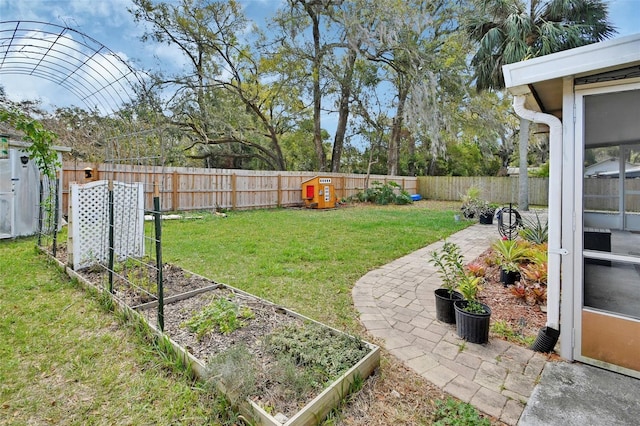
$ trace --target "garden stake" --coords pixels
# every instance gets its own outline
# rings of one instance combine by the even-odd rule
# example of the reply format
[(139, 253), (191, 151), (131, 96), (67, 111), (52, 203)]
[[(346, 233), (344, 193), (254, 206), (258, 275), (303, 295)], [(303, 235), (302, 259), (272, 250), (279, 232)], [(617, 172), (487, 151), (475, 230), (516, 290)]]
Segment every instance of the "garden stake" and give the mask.
[(39, 205), (40, 207), (38, 211), (38, 242), (37, 240), (38, 247), (41, 247), (42, 235), (42, 228), (43, 230), (42, 223), (43, 219), (42, 217), (43, 195), (43, 178), (41, 175), (39, 183)]
[(154, 209), (155, 235), (156, 247), (156, 259), (157, 275), (156, 275), (158, 294), (158, 323), (160, 331), (164, 331), (163, 287), (162, 266), (162, 256), (161, 233), (162, 228), (161, 225), (160, 202), (159, 191), (157, 181), (154, 185), (154, 199), (153, 197)]
[[(53, 232), (52, 253), (53, 257), (56, 257), (57, 251), (58, 221), (59, 223), (59, 199), (58, 194), (60, 182), (60, 178), (56, 177), (55, 186), (55, 191), (53, 195), (55, 200), (54, 205), (54, 216), (53, 225), (50, 232)], [(49, 193), (49, 200), (53, 196)], [(41, 183), (42, 186), (42, 180)]]

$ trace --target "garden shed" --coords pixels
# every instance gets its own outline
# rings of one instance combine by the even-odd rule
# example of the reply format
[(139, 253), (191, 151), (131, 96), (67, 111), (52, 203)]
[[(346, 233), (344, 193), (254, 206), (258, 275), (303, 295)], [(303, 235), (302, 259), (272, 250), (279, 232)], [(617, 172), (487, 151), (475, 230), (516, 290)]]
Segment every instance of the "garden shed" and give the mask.
[[(640, 33), (629, 36), (577, 48), (505, 66), (503, 70), (506, 86), (514, 96), (514, 108), (517, 114), (534, 122), (548, 125), (550, 135), (549, 242), (549, 274), (547, 326), (560, 331), (560, 353), (562, 357), (587, 363), (640, 378), (640, 238), (640, 179), (624, 170), (640, 159)], [(609, 176), (585, 176), (585, 166), (614, 157), (616, 173)]]
[[(29, 145), (24, 142), (12, 140), (7, 136), (0, 136), (0, 239), (12, 238), (23, 236), (33, 235), (38, 233), (40, 204), (40, 187), (41, 175), (35, 162), (30, 158), (26, 149)], [(71, 150), (64, 147), (55, 147), (61, 165), (61, 152)], [(58, 208), (61, 209), (61, 190), (58, 194)], [(47, 192), (48, 185), (42, 185)], [(58, 213), (58, 218), (63, 217)]]

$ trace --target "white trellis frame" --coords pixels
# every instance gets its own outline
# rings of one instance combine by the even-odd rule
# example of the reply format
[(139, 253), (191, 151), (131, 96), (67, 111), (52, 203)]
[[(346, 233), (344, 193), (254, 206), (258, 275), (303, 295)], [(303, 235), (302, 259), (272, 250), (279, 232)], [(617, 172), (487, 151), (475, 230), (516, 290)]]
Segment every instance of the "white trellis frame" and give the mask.
[[(108, 197), (109, 181), (104, 180), (82, 184), (70, 184), (69, 222), (69, 252), (68, 263), (76, 270), (92, 266), (98, 263), (105, 263), (108, 259), (109, 251), (109, 202)], [(143, 258), (145, 252), (144, 241), (144, 193), (143, 184), (139, 182), (130, 184), (113, 181), (114, 229), (114, 253), (117, 260), (122, 261), (129, 257)]]

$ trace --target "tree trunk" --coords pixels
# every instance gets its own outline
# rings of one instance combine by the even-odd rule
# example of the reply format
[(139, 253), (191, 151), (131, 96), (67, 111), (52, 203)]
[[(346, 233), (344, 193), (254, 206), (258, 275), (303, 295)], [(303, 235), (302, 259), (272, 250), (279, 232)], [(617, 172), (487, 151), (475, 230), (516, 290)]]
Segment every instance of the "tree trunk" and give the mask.
[(416, 150), (416, 146), (415, 139), (413, 135), (409, 135), (408, 140), (408, 176), (416, 176), (416, 156), (415, 154)]
[(519, 155), (519, 193), (518, 208), (522, 211), (529, 211), (528, 167), (528, 161), (527, 157), (528, 151), (529, 127), (529, 121), (521, 117), (520, 122)]
[(350, 101), (354, 68), (357, 52), (353, 49), (349, 49), (344, 78), (341, 82), (341, 94), (339, 104), (339, 113), (331, 160), (331, 171), (337, 174), (340, 170), (340, 164), (342, 151), (344, 144), (344, 139), (350, 111)]
[(313, 111), (314, 133), (314, 147), (318, 162), (319, 171), (326, 171), (327, 163), (326, 155), (324, 151), (322, 140), (321, 117), (321, 102), (320, 73), (322, 58), (322, 54), (320, 46), (320, 39), (319, 18), (314, 9), (316, 3), (303, 3), (305, 9), (312, 20), (313, 24), (312, 31), (314, 47), (312, 72), (313, 88)]
[(399, 87), (398, 104), (396, 116), (393, 121), (388, 150), (388, 163), (387, 167), (388, 171), (387, 174), (391, 176), (395, 176), (398, 174), (399, 164), (400, 141), (402, 132), (403, 122), (404, 108), (408, 94), (408, 91), (403, 87)]

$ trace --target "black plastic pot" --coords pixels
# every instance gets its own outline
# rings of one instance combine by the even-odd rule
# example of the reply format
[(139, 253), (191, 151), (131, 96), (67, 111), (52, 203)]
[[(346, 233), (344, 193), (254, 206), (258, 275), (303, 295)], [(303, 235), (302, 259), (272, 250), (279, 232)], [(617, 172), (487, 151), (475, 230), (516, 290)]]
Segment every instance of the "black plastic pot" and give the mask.
[(520, 273), (517, 271), (507, 271), (501, 268), (500, 273), (500, 280), (505, 286), (514, 284), (515, 282), (516, 281), (520, 279)]
[(550, 327), (546, 327), (541, 328), (535, 341), (531, 347), (532, 350), (539, 352), (547, 353), (553, 351), (559, 337), (560, 332)]
[(489, 334), (489, 329), (491, 310), (487, 305), (480, 303), (485, 311), (485, 312), (481, 314), (466, 312), (464, 309), (468, 303), (466, 300), (455, 301), (454, 304), (455, 316), (457, 332), (458, 336), (471, 343), (483, 344), (488, 342)]
[(454, 302), (457, 300), (462, 300), (462, 296), (459, 292), (453, 291), (451, 292), (444, 288), (435, 289), (436, 318), (440, 321), (449, 324), (455, 324), (455, 319)]
[(493, 213), (489, 213), (485, 214), (480, 214), (479, 217), (479, 222), (480, 224), (491, 225), (493, 224), (493, 217), (494, 217)]

